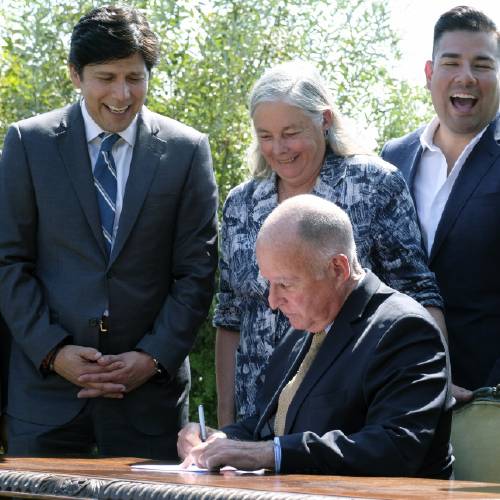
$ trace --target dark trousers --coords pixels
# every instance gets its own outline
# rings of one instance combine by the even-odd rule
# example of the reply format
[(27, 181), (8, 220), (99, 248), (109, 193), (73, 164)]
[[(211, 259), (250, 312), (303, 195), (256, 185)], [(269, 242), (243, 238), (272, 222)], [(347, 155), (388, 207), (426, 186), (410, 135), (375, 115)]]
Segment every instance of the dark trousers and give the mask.
[(6, 449), (5, 413), (5, 409), (7, 405), (7, 381), (11, 339), (9, 331), (2, 317), (0, 315), (0, 448)]
[(25, 421), (8, 416), (8, 441), (9, 445), (8, 454), (14, 456), (57, 456), (80, 455), (120, 456), (137, 457), (178, 461), (176, 447), (177, 435), (175, 430), (159, 435), (148, 435), (138, 431), (128, 419), (126, 413), (121, 411), (120, 400), (100, 398), (95, 400), (91, 399), (77, 416), (69, 422), (61, 426), (48, 426)]
[(1, 451), (6, 452), (7, 450), (7, 440), (6, 421), (6, 417), (3, 413), (0, 415), (0, 453), (2, 452)]

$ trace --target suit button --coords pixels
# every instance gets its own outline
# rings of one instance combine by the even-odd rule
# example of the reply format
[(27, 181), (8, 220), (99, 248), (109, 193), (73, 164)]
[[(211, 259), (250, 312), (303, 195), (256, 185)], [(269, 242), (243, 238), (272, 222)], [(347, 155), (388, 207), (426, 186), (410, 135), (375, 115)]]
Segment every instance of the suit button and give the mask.
[(114, 273), (112, 271), (108, 271), (106, 275), (108, 279), (113, 279), (114, 277)]

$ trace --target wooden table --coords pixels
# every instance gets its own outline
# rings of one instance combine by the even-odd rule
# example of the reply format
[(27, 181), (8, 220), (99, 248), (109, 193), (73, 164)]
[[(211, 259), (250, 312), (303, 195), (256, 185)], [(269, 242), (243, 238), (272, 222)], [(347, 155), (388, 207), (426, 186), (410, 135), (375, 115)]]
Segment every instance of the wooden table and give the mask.
[(145, 462), (141, 459), (127, 458), (64, 459), (30, 458), (6, 458), (0, 461), (0, 498), (30, 498), (45, 499), (56, 498), (139, 499), (143, 500), (156, 499), (200, 499), (208, 500), (251, 499), (285, 499), (315, 498), (344, 499), (415, 499), (428, 500), (474, 498), (482, 499), (495, 498), (500, 499), (500, 484), (405, 478), (379, 478), (303, 475), (291, 475), (237, 476), (232, 472), (205, 474), (188, 473), (184, 474), (166, 474), (150, 471), (131, 471), (130, 464)]

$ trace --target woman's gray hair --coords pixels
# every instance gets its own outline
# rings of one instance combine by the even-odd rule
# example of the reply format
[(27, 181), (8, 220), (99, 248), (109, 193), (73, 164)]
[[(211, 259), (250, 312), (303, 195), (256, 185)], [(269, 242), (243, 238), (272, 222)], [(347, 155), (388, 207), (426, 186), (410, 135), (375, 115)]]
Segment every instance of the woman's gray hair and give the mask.
[[(266, 70), (253, 87), (249, 99), (249, 112), (252, 119), (258, 105), (264, 102), (282, 102), (296, 107), (309, 116), (315, 125), (321, 127), (323, 119), (323, 113), (329, 109), (332, 114), (332, 125), (327, 131), (325, 140), (335, 154), (342, 156), (370, 153), (368, 149), (357, 144), (348, 130), (344, 119), (334, 104), (331, 94), (319, 73), (313, 65), (305, 61), (298, 60), (283, 63)], [(254, 132), (254, 138), (248, 153), (248, 159), (253, 177), (258, 178), (268, 177), (272, 170), (261, 154), (257, 138)]]

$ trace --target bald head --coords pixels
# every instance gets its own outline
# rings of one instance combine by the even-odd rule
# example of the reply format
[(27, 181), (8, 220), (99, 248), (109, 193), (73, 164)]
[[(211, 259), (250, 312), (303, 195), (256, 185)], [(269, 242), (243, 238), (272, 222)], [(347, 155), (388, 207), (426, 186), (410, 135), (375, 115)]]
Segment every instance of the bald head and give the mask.
[(260, 273), (269, 283), (268, 303), (272, 309), (280, 309), (288, 318), (294, 328), (317, 332), (327, 327), (335, 318), (341, 309), (347, 298), (364, 274), (358, 263), (355, 250), (352, 227), (347, 214), (333, 203), (311, 195), (301, 195), (286, 200), (271, 213), (264, 223), (257, 238), (256, 255)]
[(343, 210), (333, 203), (313, 195), (300, 195), (288, 199), (279, 205), (266, 219), (258, 235), (257, 244), (278, 248), (285, 246), (296, 246), (302, 248), (309, 255), (311, 262), (326, 261), (336, 254), (344, 254), (352, 267), (358, 271), (359, 267), (357, 259), (352, 227), (349, 217)]

